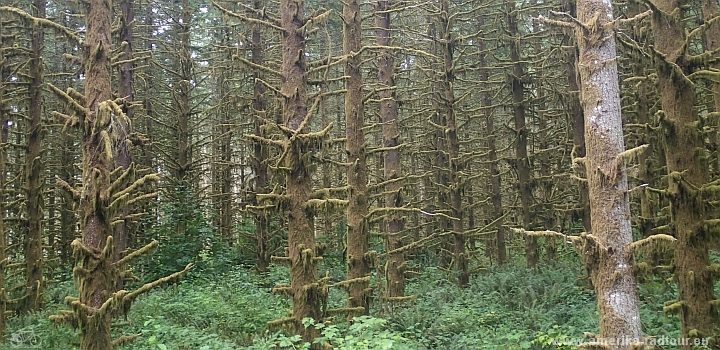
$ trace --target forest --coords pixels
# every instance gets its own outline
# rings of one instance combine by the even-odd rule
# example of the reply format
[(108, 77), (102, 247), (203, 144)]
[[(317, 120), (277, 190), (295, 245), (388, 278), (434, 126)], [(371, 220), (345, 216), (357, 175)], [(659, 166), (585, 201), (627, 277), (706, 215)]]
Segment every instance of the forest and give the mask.
[(720, 1), (714, 0), (85, 0), (1, 0), (0, 21), (0, 349), (162, 350), (285, 349), (611, 349), (720, 349), (720, 148)]

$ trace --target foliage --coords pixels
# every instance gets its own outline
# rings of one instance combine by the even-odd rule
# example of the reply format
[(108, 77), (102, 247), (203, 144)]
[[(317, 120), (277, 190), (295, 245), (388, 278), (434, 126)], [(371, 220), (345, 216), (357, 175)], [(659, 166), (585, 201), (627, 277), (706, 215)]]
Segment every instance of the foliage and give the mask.
[[(207, 211), (203, 203), (196, 199), (191, 190), (178, 186), (171, 201), (161, 203), (158, 210), (160, 214), (147, 233), (148, 238), (158, 240), (159, 244), (158, 249), (147, 259), (141, 262), (136, 268), (140, 273), (136, 273), (144, 281), (157, 279), (183, 269), (189, 263), (193, 263), (196, 267), (188, 273), (187, 278), (203, 278), (212, 279), (218, 274), (226, 273), (239, 259), (239, 250), (225, 244), (206, 216)], [(184, 232), (178, 232), (180, 225)]]
[[(408, 292), (416, 296), (413, 302), (388, 308), (383, 318), (365, 316), (357, 317), (351, 325), (344, 322), (315, 324), (323, 336), (318, 340), (339, 349), (465, 349), (470, 348), (497, 349), (564, 350), (569, 348), (556, 342), (569, 338), (580, 338), (584, 332), (598, 332), (594, 294), (577, 279), (585, 273), (572, 261), (562, 261), (552, 268), (526, 269), (513, 265), (490, 268), (487, 275), (475, 275), (469, 288), (461, 289), (439, 269), (426, 267), (420, 277), (409, 281)], [(226, 273), (183, 280), (177, 284), (153, 291), (137, 300), (128, 317), (127, 326), (117, 328), (118, 334), (141, 334), (136, 340), (122, 348), (147, 350), (168, 349), (307, 349), (310, 345), (294, 335), (267, 331), (266, 322), (284, 316), (290, 305), (288, 299), (270, 293), (270, 286), (287, 281), (287, 267), (272, 265), (267, 274), (255, 274), (251, 266), (229, 266)], [(63, 350), (77, 348), (77, 330), (51, 324), (46, 317), (62, 307), (64, 296), (73, 293), (73, 281), (51, 284), (45, 293), (47, 308), (40, 313), (10, 318), (8, 334), (27, 334), (31, 332), (41, 341), (42, 349)], [(663, 315), (662, 302), (675, 298), (676, 288), (662, 278), (650, 278), (640, 286), (641, 313), (645, 335), (679, 337), (677, 316)], [(342, 307), (345, 301), (343, 291), (331, 289), (329, 307)], [(341, 274), (342, 264), (325, 262), (323, 267), (333, 276)], [(220, 264), (221, 260), (208, 262), (209, 266)]]

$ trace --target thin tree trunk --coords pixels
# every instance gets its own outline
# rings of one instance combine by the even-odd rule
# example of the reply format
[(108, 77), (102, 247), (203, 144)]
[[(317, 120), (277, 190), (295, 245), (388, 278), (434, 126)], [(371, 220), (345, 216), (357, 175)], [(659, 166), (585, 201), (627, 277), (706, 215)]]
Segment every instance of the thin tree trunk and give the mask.
[[(27, 294), (22, 311), (38, 311), (42, 303), (43, 269), (42, 229), (41, 225), (44, 219), (43, 208), (43, 193), (42, 177), (43, 167), (41, 157), (42, 142), (44, 131), (42, 124), (43, 88), (43, 68), (44, 28), (38, 24), (34, 24), (32, 34), (32, 57), (30, 61), (29, 114), (26, 131), (27, 143), (25, 159), (25, 180), (27, 195), (26, 203), (27, 217), (27, 231), (25, 239), (26, 287)], [(33, 16), (39, 18), (45, 18), (46, 6), (46, 0), (35, 0), (33, 8)]]
[(370, 296), (368, 292), (370, 265), (368, 254), (369, 239), (366, 218), (368, 210), (367, 171), (365, 148), (363, 92), (363, 84), (361, 68), (362, 58), (360, 54), (362, 31), (361, 25), (360, 0), (350, 0), (343, 5), (343, 17), (344, 29), (343, 33), (344, 53), (348, 56), (345, 62), (346, 90), (345, 99), (346, 139), (347, 161), (350, 165), (347, 173), (350, 190), (349, 201), (347, 209), (347, 260), (348, 296), (347, 304), (349, 308), (364, 308), (363, 313), (368, 313)]
[(446, 148), (448, 152), (447, 166), (449, 173), (449, 197), (452, 217), (453, 249), (453, 255), (458, 276), (458, 286), (467, 287), (469, 283), (468, 264), (465, 248), (466, 240), (463, 223), (462, 199), (461, 195), (463, 190), (460, 177), (463, 167), (459, 154), (460, 148), (457, 133), (455, 106), (455, 98), (453, 88), (454, 83), (453, 40), (450, 28), (451, 27), (449, 0), (441, 0), (440, 5), (440, 28), (439, 32), (443, 62), (442, 82), (443, 96), (442, 100), (445, 117)]
[[(256, 230), (255, 237), (256, 268), (260, 272), (266, 272), (270, 264), (269, 239), (269, 223), (267, 210), (260, 210), (254, 214)], [(258, 196), (267, 193), (268, 179), (267, 160), (269, 155), (268, 146), (260, 142), (256, 142), (253, 147), (254, 155), (253, 165), (255, 176), (255, 195), (253, 198), (253, 204), (258, 205)], [(263, 137), (262, 127), (266, 118), (266, 106), (265, 95), (266, 87), (258, 80), (263, 77), (259, 71), (254, 72), (253, 108), (256, 115), (255, 122), (255, 134), (259, 136)], [(264, 51), (262, 39), (262, 32), (260, 28), (256, 27), (252, 30), (251, 45), (251, 58), (253, 63), (259, 66), (264, 65)], [(261, 10), (263, 3), (259, 0), (255, 0), (253, 3), (255, 10)]]
[[(515, 3), (507, 3), (508, 18), (508, 31), (513, 35), (510, 47), (510, 59), (513, 69), (510, 84), (511, 89), (514, 126), (516, 135), (515, 144), (515, 166), (518, 177), (518, 190), (520, 195), (522, 224), (524, 229), (529, 230), (531, 225), (530, 207), (532, 199), (530, 184), (530, 167), (528, 155), (528, 130), (526, 126), (526, 117), (525, 87), (523, 81), (525, 73), (520, 57), (520, 34), (518, 26), (517, 9)], [(539, 258), (537, 238), (533, 236), (525, 236), (525, 252), (528, 267), (533, 267), (537, 265)]]
[[(580, 102), (579, 78), (576, 65), (577, 61), (577, 44), (570, 35), (565, 34), (564, 41), (571, 46), (567, 54), (567, 58), (565, 62), (565, 71), (567, 75), (569, 98), (568, 103), (572, 120), (572, 130), (573, 140), (572, 159), (583, 159), (586, 155), (586, 151), (584, 129), (585, 131), (583, 108)], [(591, 225), (588, 189), (586, 181), (577, 181), (578, 187), (579, 202), (573, 214), (573, 220), (580, 220), (583, 225), (585, 232), (591, 232)], [(564, 11), (576, 17), (576, 5), (575, 0), (563, 0), (562, 6)], [(581, 179), (585, 179), (585, 173), (584, 164), (573, 164), (573, 170), (577, 178)]]
[[(396, 147), (400, 146), (400, 133), (398, 123), (398, 106), (396, 98), (395, 69), (393, 52), (389, 48), (391, 40), (391, 15), (389, 11), (392, 7), (392, 2), (388, 0), (380, 0), (376, 8), (375, 23), (377, 40), (377, 44), (381, 47), (378, 54), (378, 79), (381, 85), (380, 98), (380, 114), (382, 125), (383, 147), (389, 148), (384, 154), (384, 181), (388, 182), (385, 187), (386, 194), (385, 203), (389, 208), (397, 208), (403, 206), (402, 182), (397, 179), (402, 178), (401, 157), (400, 150)], [(385, 241), (386, 251), (390, 252), (387, 259), (386, 275), (387, 293), (387, 298), (402, 298), (405, 293), (405, 279), (404, 275), (405, 259), (404, 252), (395, 250), (403, 246), (403, 239), (404, 217), (394, 210), (387, 214), (385, 231), (386, 237)]]
[[(492, 100), (490, 90), (482, 92), (482, 98), (483, 114), (486, 125), (485, 131), (487, 136), (488, 160), (487, 165), (490, 178), (490, 193), (492, 204), (492, 213), (491, 220), (495, 222), (495, 227), (497, 231), (493, 240), (491, 240), (492, 248), (487, 250), (495, 251), (496, 257), (499, 264), (504, 264), (507, 259), (506, 251), (507, 252), (503, 228), (503, 215), (500, 172), (499, 172), (497, 151), (495, 129), (492, 108)], [(485, 38), (480, 38), (478, 44), (478, 64), (480, 68), (480, 81), (485, 85), (489, 84), (489, 71), (487, 58), (489, 54)], [(479, 13), (478, 20), (478, 29), (481, 30), (485, 27), (485, 19), (483, 15)]]
[[(6, 319), (5, 312), (7, 308), (7, 294), (5, 286), (6, 281), (5, 268), (7, 264), (6, 247), (7, 244), (4, 223), (5, 215), (5, 203), (6, 197), (5, 193), (6, 177), (7, 172), (6, 167), (7, 159), (5, 150), (6, 150), (8, 139), (8, 129), (7, 122), (9, 119), (9, 109), (6, 104), (5, 95), (6, 88), (5, 79), (9, 74), (9, 68), (5, 57), (0, 54), (0, 344), (5, 343), (6, 339)], [(3, 23), (0, 19), (0, 52), (4, 52), (5, 44), (3, 37)]]
[[(118, 93), (119, 97), (125, 99), (124, 103), (121, 107), (128, 119), (132, 121), (133, 113), (129, 106), (134, 100), (133, 64), (129, 62), (133, 57), (134, 0), (121, 0), (120, 5), (121, 13), (120, 42), (125, 44), (120, 60), (127, 61), (119, 66)], [(128, 247), (128, 230), (129, 220), (126, 218), (129, 212), (129, 208), (126, 205), (119, 218), (120, 222), (116, 223), (113, 229), (114, 247), (115, 261), (119, 260)], [(127, 170), (133, 160), (128, 145), (124, 142), (115, 145), (116, 150), (115, 155), (115, 165)], [(123, 140), (128, 136), (129, 125), (120, 125), (118, 137)], [(124, 289), (124, 280), (120, 276), (116, 283), (117, 290)]]

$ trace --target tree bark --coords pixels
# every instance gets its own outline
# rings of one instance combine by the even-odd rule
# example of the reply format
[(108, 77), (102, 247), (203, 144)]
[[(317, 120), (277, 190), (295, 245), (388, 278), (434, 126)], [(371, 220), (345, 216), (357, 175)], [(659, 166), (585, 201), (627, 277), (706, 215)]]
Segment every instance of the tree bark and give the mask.
[(624, 161), (621, 157), (624, 149), (614, 31), (608, 23), (614, 20), (610, 1), (594, 0), (577, 0), (578, 20), (587, 27), (576, 27), (576, 40), (579, 46), (579, 67), (581, 86), (581, 98), (585, 119), (585, 138), (587, 149), (586, 163), (593, 231), (586, 239), (586, 258), (593, 260), (591, 272), (598, 300), (598, 311), (600, 319), (600, 337), (621, 340), (620, 344), (609, 344), (609, 349), (630, 349), (633, 342), (639, 341), (642, 335), (640, 322), (636, 281), (632, 272), (633, 260), (629, 247), (633, 240), (632, 235), (626, 171)]
[[(380, 96), (380, 114), (382, 125), (383, 147), (388, 148), (384, 155), (384, 181), (388, 182), (385, 187), (385, 205), (391, 208), (397, 208), (403, 205), (402, 189), (403, 185), (399, 180), (402, 176), (400, 145), (400, 133), (398, 123), (398, 106), (396, 97), (395, 68), (393, 52), (388, 48), (391, 44), (391, 15), (389, 11), (393, 5), (390, 0), (380, 0), (376, 8), (375, 23), (377, 40), (377, 44), (381, 47), (378, 54), (378, 78), (381, 87)], [(385, 274), (388, 298), (402, 298), (405, 294), (405, 279), (404, 275), (405, 259), (405, 253), (395, 250), (403, 246), (403, 239), (404, 217), (395, 211), (389, 211), (385, 222), (385, 239), (386, 251), (391, 252), (388, 256)]]
[[(254, 214), (256, 230), (255, 237), (255, 241), (256, 267), (259, 272), (266, 272), (270, 264), (271, 255), (269, 251), (269, 214), (267, 210), (261, 210)], [(253, 205), (259, 204), (258, 196), (268, 192), (268, 173), (267, 160), (269, 156), (268, 146), (260, 142), (256, 142), (253, 147), (254, 156), (252, 164), (254, 168), (255, 178), (255, 195), (253, 198)], [(265, 95), (266, 87), (258, 80), (262, 78), (262, 73), (256, 70), (253, 74), (254, 79), (253, 92), (253, 107), (256, 117), (254, 122), (255, 134), (259, 136), (264, 137), (262, 130), (266, 119), (266, 104)], [(262, 35), (262, 31), (259, 27), (255, 27), (252, 32), (251, 43), (251, 58), (253, 63), (259, 66), (264, 65), (264, 51)], [(263, 2), (259, 0), (253, 2), (254, 9), (258, 10), (262, 9)]]
[[(35, 22), (32, 31), (32, 57), (30, 61), (29, 74), (31, 80), (29, 88), (29, 112), (26, 130), (27, 143), (25, 159), (25, 183), (27, 194), (26, 204), (27, 218), (27, 228), (25, 240), (26, 288), (26, 298), (22, 307), (23, 311), (29, 312), (38, 311), (42, 304), (43, 267), (42, 230), (41, 224), (44, 220), (43, 205), (43, 185), (42, 180), (43, 166), (41, 157), (42, 141), (45, 132), (42, 122), (43, 90), (44, 79), (43, 70), (44, 28)], [(37, 18), (45, 18), (46, 6), (46, 0), (34, 0), (33, 16)]]
[[(103, 133), (110, 123), (108, 110), (103, 110), (105, 102), (111, 99), (111, 85), (110, 62), (112, 30), (111, 25), (112, 6), (109, 0), (89, 0), (86, 5), (86, 23), (87, 33), (84, 47), (85, 53), (85, 97), (87, 113), (80, 126), (84, 129), (82, 140), (83, 153), (82, 164), (82, 180), (83, 190), (80, 200), (82, 239), (82, 244), (93, 253), (82, 255), (82, 268), (88, 272), (80, 279), (80, 302), (90, 308), (99, 309), (114, 289), (115, 280), (112, 276), (112, 263), (102, 256), (102, 252), (107, 250), (106, 244), (112, 232), (110, 220), (104, 208), (109, 204), (105, 193), (110, 185), (109, 173), (114, 163), (103, 143), (108, 135)], [(100, 319), (93, 318), (92, 322), (81, 329), (81, 350), (112, 349), (110, 325), (110, 313), (104, 313)]]
[[(510, 80), (510, 85), (512, 96), (513, 119), (516, 136), (515, 143), (515, 167), (518, 177), (518, 190), (520, 195), (521, 209), (522, 229), (531, 230), (531, 218), (530, 209), (532, 198), (530, 183), (530, 167), (528, 153), (528, 130), (526, 126), (525, 107), (526, 109), (524, 80), (525, 72), (520, 57), (520, 34), (518, 26), (517, 9), (515, 3), (507, 3), (507, 9), (508, 31), (513, 35), (510, 47), (510, 59), (513, 68)], [(537, 238), (533, 236), (525, 236), (525, 251), (527, 267), (533, 267), (537, 265), (539, 258)]]
[[(129, 106), (134, 100), (134, 80), (133, 64), (127, 61), (133, 60), (133, 51), (134, 5), (134, 0), (122, 0), (120, 3), (121, 15), (120, 24), (120, 42), (125, 44), (121, 58), (125, 62), (119, 65), (118, 96), (124, 99), (122, 110), (128, 118), (128, 120), (132, 120), (133, 112)], [(114, 247), (115, 261), (119, 260), (128, 247), (128, 233), (130, 221), (126, 218), (130, 210), (126, 206), (122, 212), (118, 222), (113, 228)], [(132, 161), (132, 155), (127, 144), (124, 142), (116, 144), (115, 150), (115, 165), (127, 170)], [(118, 136), (123, 140), (127, 138), (130, 125), (121, 125), (119, 130), (121, 134)], [(118, 278), (116, 285), (117, 290), (124, 289), (124, 279)]]
[(308, 114), (307, 97), (307, 80), (305, 50), (305, 38), (299, 29), (307, 23), (304, 17), (304, 6), (302, 0), (281, 0), (280, 7), (283, 32), (282, 55), (282, 79), (283, 113), (284, 123), (290, 134), (284, 164), (287, 170), (286, 179), (286, 212), (288, 216), (288, 256), (290, 263), (290, 293), (293, 299), (293, 317), (296, 330), (302, 334), (305, 341), (312, 341), (316, 335), (316, 330), (312, 327), (305, 328), (302, 324), (302, 319), (308, 317), (321, 321), (321, 301), (324, 293), (318, 280), (316, 251), (313, 224), (314, 215), (307, 205), (311, 192), (311, 177), (310, 166), (305, 160), (313, 153), (307, 140), (292, 136), (307, 134), (309, 127), (305, 121)]
[[(490, 220), (495, 222), (495, 227), (496, 231), (494, 238), (490, 243), (493, 246), (486, 250), (493, 251), (499, 265), (507, 262), (507, 251), (504, 233), (503, 222), (503, 214), (500, 170), (499, 172), (496, 140), (497, 140), (492, 109), (492, 97), (490, 91), (488, 90), (482, 93), (483, 116), (485, 121), (485, 132), (487, 136), (488, 159), (487, 166), (490, 177), (490, 195), (492, 203), (492, 213)], [(478, 38), (478, 64), (480, 68), (480, 82), (487, 86), (490, 82), (489, 78), (490, 74), (488, 66), (488, 56), (489, 52), (485, 38)], [(478, 30), (483, 30), (485, 26), (485, 18), (482, 14), (478, 14)]]
[(360, 6), (360, 0), (348, 0), (343, 7), (343, 17), (344, 29), (343, 33), (344, 53), (347, 57), (345, 63), (346, 88), (345, 101), (346, 133), (346, 145), (347, 161), (350, 165), (347, 172), (350, 191), (347, 212), (347, 277), (350, 282), (348, 286), (348, 297), (347, 304), (349, 308), (356, 308), (363, 307), (366, 315), (369, 311), (370, 296), (368, 292), (370, 265), (368, 253), (369, 239), (367, 223), (365, 219), (368, 213), (367, 170), (365, 149), (363, 91), (363, 84), (361, 68), (362, 58), (360, 54), (362, 32)]
[(680, 0), (653, 0), (659, 11), (655, 11), (652, 16), (652, 30), (654, 37), (655, 61), (662, 111), (660, 122), (663, 129), (661, 140), (664, 146), (668, 173), (668, 195), (671, 211), (670, 234), (677, 238), (675, 250), (675, 275), (678, 281), (679, 307), (682, 337), (696, 338), (709, 337), (716, 333), (719, 323), (712, 303), (715, 299), (713, 290), (714, 278), (709, 270), (710, 262), (708, 248), (710, 233), (705, 221), (707, 217), (705, 201), (699, 190), (710, 181), (703, 138), (697, 126), (700, 119), (694, 107), (696, 99), (695, 84), (686, 77), (693, 70), (689, 65), (687, 47), (684, 46), (686, 31), (680, 9), (682, 5)]

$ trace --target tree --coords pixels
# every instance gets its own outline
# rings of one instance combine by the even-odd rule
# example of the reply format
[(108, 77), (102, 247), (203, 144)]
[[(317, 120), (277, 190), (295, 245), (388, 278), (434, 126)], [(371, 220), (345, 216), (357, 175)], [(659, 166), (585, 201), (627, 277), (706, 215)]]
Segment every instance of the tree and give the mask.
[(79, 204), (82, 238), (72, 243), (77, 265), (73, 272), (79, 286), (79, 298), (69, 297), (65, 300), (74, 310), (65, 310), (50, 319), (78, 325), (81, 330), (81, 350), (112, 349), (114, 345), (130, 341), (135, 337), (122, 337), (116, 341), (111, 340), (111, 318), (128, 311), (131, 303), (139, 295), (162, 283), (180, 277), (191, 265), (183, 271), (150, 283), (131, 293), (115, 289), (118, 278), (127, 278), (131, 276), (123, 267), (156, 246), (156, 241), (115, 262), (112, 224), (122, 213), (121, 208), (154, 196), (138, 194), (137, 190), (148, 182), (157, 180), (155, 173), (134, 180), (134, 166), (113, 170), (115, 149), (117, 143), (128, 143), (129, 130), (118, 130), (124, 127), (129, 128), (130, 124), (122, 110), (111, 98), (112, 93), (110, 72), (112, 48), (111, 40), (111, 20), (112, 8), (109, 0), (91, 0), (86, 5), (86, 24), (87, 32), (84, 44), (85, 90), (83, 95), (69, 87), (66, 93), (52, 86), (55, 93), (65, 100), (73, 115), (54, 112), (54, 116), (65, 119), (67, 125), (80, 127), (82, 131), (82, 189), (78, 190), (63, 180), (58, 180), (59, 185), (69, 192)]
[(398, 104), (396, 98), (395, 67), (393, 52), (390, 48), (391, 40), (391, 17), (394, 4), (388, 0), (382, 0), (377, 3), (375, 10), (375, 21), (377, 44), (380, 48), (378, 54), (378, 72), (380, 105), (379, 110), (382, 127), (383, 146), (386, 150), (383, 158), (385, 190), (385, 205), (391, 209), (384, 221), (386, 251), (388, 255), (385, 272), (387, 297), (390, 301), (396, 298), (402, 299), (405, 295), (405, 282), (404, 271), (406, 264), (403, 250), (399, 250), (403, 245), (403, 239), (404, 217), (397, 211), (392, 211), (392, 208), (399, 208), (403, 206), (402, 189), (402, 169), (400, 147), (401, 147), (400, 134), (398, 123)]
[(631, 245), (633, 241), (630, 220), (630, 211), (625, 163), (645, 147), (625, 151), (623, 138), (618, 77), (612, 7), (609, 2), (590, 0), (578, 0), (577, 7), (576, 41), (579, 47), (578, 65), (581, 85), (581, 100), (585, 122), (586, 164), (592, 227), (592, 234), (585, 236), (585, 250), (590, 252), (593, 265), (591, 272), (598, 300), (598, 310), (600, 318), (600, 338), (629, 339), (631, 341), (610, 346), (614, 349), (631, 349), (642, 337), (636, 284), (632, 269), (633, 261)]
[(364, 116), (363, 83), (361, 68), (362, 58), (361, 53), (362, 17), (359, 0), (351, 0), (343, 5), (345, 70), (346, 82), (345, 106), (346, 128), (346, 144), (348, 168), (347, 175), (349, 190), (347, 213), (347, 270), (348, 308), (363, 309), (362, 313), (369, 313), (369, 304), (370, 296), (368, 290), (370, 279), (370, 265), (372, 257), (368, 252), (369, 238), (366, 218), (368, 210), (367, 175), (367, 164), (365, 152)]
[(714, 280), (715, 274), (710, 266), (708, 242), (717, 232), (716, 220), (709, 220), (713, 209), (707, 203), (706, 198), (716, 195), (717, 191), (710, 179), (707, 157), (702, 134), (698, 127), (701, 120), (695, 108), (697, 98), (694, 77), (703, 76), (702, 61), (713, 56), (714, 52), (710, 51), (697, 55), (691, 55), (687, 43), (693, 35), (700, 34), (707, 26), (694, 30), (688, 35), (680, 7), (684, 6), (682, 1), (672, 0), (655, 0), (649, 3), (653, 11), (651, 25), (654, 38), (652, 53), (658, 78), (657, 82), (662, 109), (660, 113), (661, 143), (665, 150), (668, 188), (661, 192), (669, 199), (671, 215), (668, 233), (677, 239), (675, 250), (675, 273), (678, 283), (678, 300), (664, 309), (668, 311), (677, 311), (680, 315), (682, 336), (697, 339), (715, 334), (720, 324), (715, 314)]
[[(45, 43), (44, 27), (33, 22), (32, 31), (32, 57), (30, 61), (29, 75), (31, 80), (29, 87), (28, 123), (26, 125), (26, 138), (25, 173), (27, 224), (25, 243), (26, 279), (26, 298), (22, 309), (26, 311), (39, 311), (42, 301), (43, 275), (42, 222), (44, 221), (43, 204), (42, 163), (41, 152), (44, 129), (42, 122), (43, 94), (43, 50)], [(32, 17), (44, 19), (46, 10), (46, 0), (36, 0), (34, 2)]]

